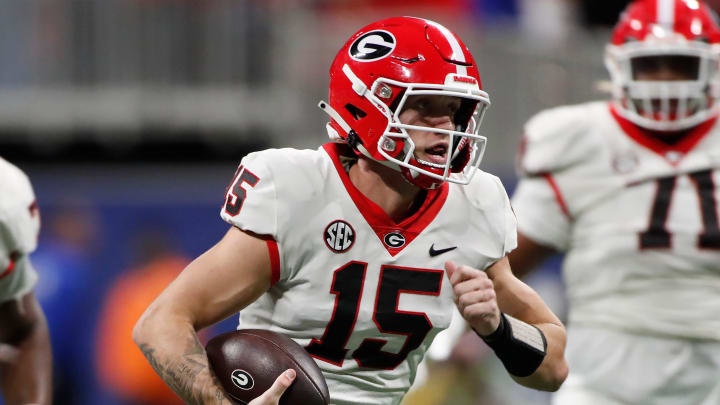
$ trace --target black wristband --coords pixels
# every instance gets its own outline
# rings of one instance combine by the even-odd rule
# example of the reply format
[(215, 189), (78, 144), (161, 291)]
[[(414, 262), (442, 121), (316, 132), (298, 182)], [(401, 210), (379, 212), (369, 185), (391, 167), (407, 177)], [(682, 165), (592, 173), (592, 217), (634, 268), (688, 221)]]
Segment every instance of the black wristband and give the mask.
[(519, 377), (526, 377), (535, 372), (542, 362), (546, 354), (547, 342), (543, 332), (536, 327), (507, 315), (501, 313), (500, 322), (497, 329), (491, 334), (487, 336), (478, 335), (491, 347), (510, 374)]
[(485, 336), (481, 335), (475, 331), (478, 336), (482, 338), (488, 345), (497, 341), (503, 337), (506, 329), (507, 319), (502, 312), (501, 315), (499, 324), (496, 330), (489, 335)]

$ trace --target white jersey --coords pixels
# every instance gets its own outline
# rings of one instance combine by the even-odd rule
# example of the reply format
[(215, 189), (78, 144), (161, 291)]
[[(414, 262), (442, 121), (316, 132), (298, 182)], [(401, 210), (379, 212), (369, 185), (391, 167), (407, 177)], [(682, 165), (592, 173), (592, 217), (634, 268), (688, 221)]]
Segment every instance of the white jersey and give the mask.
[(37, 276), (31, 265), (28, 255), (36, 249), (40, 222), (34, 193), (28, 177), (21, 170), (4, 159), (0, 158), (0, 302), (18, 299), (31, 290), (36, 282)]
[(524, 175), (512, 200), (518, 216), (519, 231), (540, 243), (566, 252), (563, 269), (570, 304), (569, 325), (592, 325), (657, 336), (720, 340), (720, 228), (718, 224), (718, 207), (720, 199), (720, 130), (713, 119), (702, 125), (673, 145), (660, 142), (614, 113), (607, 102), (595, 102), (549, 110), (541, 113), (528, 122), (520, 162)]
[(417, 366), (436, 334), (449, 325), (454, 308), (452, 287), (444, 273), (444, 264), (447, 259), (485, 269), (503, 257), (516, 246), (516, 222), (503, 186), (497, 177), (478, 171), (469, 185), (446, 184), (429, 192), (425, 204), (411, 217), (397, 224), (352, 185), (342, 163), (341, 153), (353, 154), (345, 145), (328, 144), (317, 150), (267, 150), (246, 156), (228, 190), (222, 218), (244, 230), (271, 237), (268, 243), (274, 268), (273, 285), (269, 291), (241, 312), (239, 328), (264, 328), (285, 334), (306, 348), (322, 370), (328, 384), (332, 405), (367, 404), (398, 404), (413, 382)]

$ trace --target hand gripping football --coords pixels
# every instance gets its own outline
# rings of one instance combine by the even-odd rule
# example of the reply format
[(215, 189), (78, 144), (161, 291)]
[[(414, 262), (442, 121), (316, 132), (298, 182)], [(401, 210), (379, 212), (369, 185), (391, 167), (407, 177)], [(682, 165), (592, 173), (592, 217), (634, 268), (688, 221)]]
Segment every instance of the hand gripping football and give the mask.
[(218, 335), (208, 342), (206, 348), (210, 367), (217, 377), (228, 396), (239, 404), (247, 404), (253, 399), (264, 393), (281, 373), (290, 368), (296, 370), (296, 378), (280, 399), (280, 405), (327, 405), (329, 401), (329, 392), (321, 371), (307, 351), (287, 336), (266, 330), (254, 329), (244, 329)]

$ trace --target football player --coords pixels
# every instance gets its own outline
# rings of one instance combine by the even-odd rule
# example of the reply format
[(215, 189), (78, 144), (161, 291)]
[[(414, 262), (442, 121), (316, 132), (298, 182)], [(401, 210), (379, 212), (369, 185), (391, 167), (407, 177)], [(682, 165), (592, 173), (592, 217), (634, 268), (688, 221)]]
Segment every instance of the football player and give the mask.
[(40, 222), (34, 194), (28, 178), (20, 169), (0, 157), (0, 393), (7, 405), (51, 404), (51, 381), (52, 369), (50, 344), (47, 323), (42, 310), (33, 292), (37, 276), (28, 256), (36, 248)]
[(720, 130), (717, 125), (720, 41), (720, 27), (706, 4), (695, 0), (638, 0), (629, 5), (615, 28), (605, 56), (615, 90), (613, 100), (556, 108), (538, 114), (527, 123), (520, 158), (522, 177), (512, 201), (518, 216), (519, 246), (509, 257), (516, 275), (523, 276), (543, 258), (556, 251), (565, 252), (563, 271), (570, 305), (567, 354), (571, 372), (562, 389), (554, 397), (554, 404), (720, 404), (720, 229), (717, 216), (720, 197)]
[[(263, 328), (283, 333), (303, 345), (316, 360), (328, 384), (332, 405), (398, 404), (414, 380), (418, 363), (437, 333), (449, 325), (455, 304), (471, 326), (495, 351), (513, 377), (521, 384), (544, 390), (556, 390), (565, 378), (564, 327), (533, 290), (512, 275), (506, 256), (516, 245), (516, 221), (500, 179), (478, 169), (487, 140), (477, 132), (490, 98), (481, 88), (476, 62), (460, 39), (445, 27), (423, 18), (399, 17), (372, 23), (353, 35), (339, 51), (330, 69), (329, 101), (318, 104), (331, 117), (326, 129), (333, 141), (315, 150), (274, 149), (250, 154), (243, 159), (227, 191), (221, 217), (232, 225), (221, 241), (194, 261), (153, 303), (135, 326), (134, 339), (161, 377), (189, 403), (229, 403), (209, 371), (205, 352), (196, 337), (196, 331), (241, 310), (239, 328)], [(273, 404), (291, 380), (281, 375), (272, 389), (252, 404)]]

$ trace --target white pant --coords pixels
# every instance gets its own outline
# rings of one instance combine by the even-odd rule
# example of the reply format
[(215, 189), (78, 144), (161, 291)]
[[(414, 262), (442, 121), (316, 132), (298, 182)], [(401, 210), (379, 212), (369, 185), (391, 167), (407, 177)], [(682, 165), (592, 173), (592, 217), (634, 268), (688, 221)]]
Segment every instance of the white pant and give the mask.
[(720, 342), (697, 341), (685, 339), (673, 339), (639, 335), (609, 330), (598, 327), (575, 326), (568, 328), (568, 342), (566, 354), (570, 370), (568, 378), (553, 399), (553, 405), (720, 405)]

